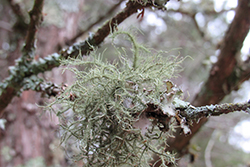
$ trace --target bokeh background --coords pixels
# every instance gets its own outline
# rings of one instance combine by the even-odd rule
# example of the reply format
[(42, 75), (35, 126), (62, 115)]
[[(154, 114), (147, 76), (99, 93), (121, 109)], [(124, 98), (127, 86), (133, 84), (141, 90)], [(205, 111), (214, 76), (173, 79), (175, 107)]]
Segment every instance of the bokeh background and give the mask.
[[(117, 29), (131, 32), (137, 38), (138, 42), (151, 49), (167, 51), (169, 56), (187, 57), (182, 64), (183, 70), (178, 77), (172, 80), (184, 91), (184, 99), (191, 102), (209, 76), (209, 72), (219, 53), (219, 48), (228, 27), (233, 19), (238, 2), (237, 0), (186, 0), (178, 1), (172, 0), (166, 4), (167, 11), (161, 11), (154, 9), (145, 9), (143, 17), (136, 18), (141, 11), (125, 20)], [(44, 112), (39, 106), (54, 99), (43, 97), (42, 93), (30, 91), (24, 91), (21, 96), (13, 99), (11, 104), (7, 107), (0, 124), (0, 166), (7, 167), (43, 167), (47, 166), (54, 167), (81, 166), (81, 162), (73, 162), (69, 157), (74, 154), (74, 148), (65, 150), (60, 144), (60, 133), (58, 133), (58, 117), (48, 112)], [(126, 1), (118, 0), (45, 0), (43, 13), (44, 19), (38, 32), (36, 58), (47, 56), (71, 45), (77, 35), (76, 42), (85, 40), (90, 34), (95, 32), (99, 27), (118, 12), (125, 8)], [(178, 166), (209, 167), (243, 167), (250, 166), (250, 116), (242, 112), (238, 112), (211, 118), (195, 136), (189, 146), (189, 150), (193, 155), (195, 161), (190, 161), (190, 155), (185, 156), (178, 162)], [(15, 60), (20, 57), (29, 19), (28, 11), (32, 9), (33, 0), (0, 0), (0, 64), (1, 68), (0, 81), (4, 80), (8, 75), (8, 67), (15, 64)], [(222, 103), (244, 102), (250, 99), (250, 81), (245, 82), (223, 99)], [(39, 75), (49, 81), (59, 85), (72, 83), (74, 79), (73, 74), (67, 71), (62, 74), (62, 67)], [(96, 52), (103, 53), (108, 60), (112, 61), (117, 58), (112, 45), (111, 38), (107, 38)], [(246, 61), (250, 55), (250, 35), (248, 35), (238, 56), (239, 61)], [(132, 44), (122, 38), (116, 38), (115, 45), (130, 49)]]

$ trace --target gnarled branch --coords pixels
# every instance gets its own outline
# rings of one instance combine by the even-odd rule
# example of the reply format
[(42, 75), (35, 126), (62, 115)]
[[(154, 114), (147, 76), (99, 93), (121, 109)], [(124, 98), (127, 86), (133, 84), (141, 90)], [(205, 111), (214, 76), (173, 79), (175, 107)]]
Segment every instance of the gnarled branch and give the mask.
[[(11, 68), (10, 72), (10, 76), (1, 83), (0, 84), (0, 116), (3, 112), (3, 109), (10, 103), (13, 97), (17, 95), (23, 85), (21, 84), (24, 79), (33, 75), (47, 71), (48, 71), (55, 67), (59, 67), (59, 59), (62, 58), (77, 57), (80, 52), (83, 56), (93, 50), (93, 47), (99, 46), (110, 33), (110, 32), (114, 31), (117, 26), (127, 18), (133, 14), (137, 12), (137, 10), (142, 8), (155, 6), (154, 4), (149, 2), (144, 5), (135, 1), (128, 1), (125, 9), (124, 9), (110, 20), (103, 25), (94, 35), (89, 37), (86, 41), (71, 46), (67, 49), (62, 50), (59, 54), (55, 53), (39, 61), (32, 64), (25, 63), (23, 57), (18, 62), (16, 66)], [(36, 20), (30, 22), (29, 34), (26, 39), (26, 44), (24, 48), (25, 54), (31, 52), (34, 45), (34, 40), (36, 39), (31, 36), (36, 34), (35, 33), (40, 23), (41, 15), (41, 3), (44, 0), (36, 0), (33, 9), (31, 13), (31, 17)], [(36, 7), (36, 2), (39, 7), (39, 8)]]

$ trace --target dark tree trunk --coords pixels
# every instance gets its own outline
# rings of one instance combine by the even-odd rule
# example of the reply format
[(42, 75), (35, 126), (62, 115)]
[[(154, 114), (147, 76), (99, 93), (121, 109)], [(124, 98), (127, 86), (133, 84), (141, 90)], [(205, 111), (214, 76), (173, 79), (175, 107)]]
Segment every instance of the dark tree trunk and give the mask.
[[(58, 145), (53, 147), (56, 138), (57, 123), (58, 123), (57, 117), (50, 113), (44, 113), (38, 105), (44, 105), (45, 98), (41, 98), (41, 94), (33, 91), (24, 91), (21, 97), (15, 97), (5, 110), (4, 114), (1, 118), (7, 120), (4, 130), (0, 128), (0, 166), (3, 167), (21, 165), (35, 158), (43, 158), (43, 162), (46, 167), (56, 163), (67, 167), (65, 157), (61, 155), (56, 155), (54, 148), (58, 147)], [(41, 27), (38, 32), (38, 37), (37, 48), (40, 48), (36, 52), (36, 58), (40, 57), (44, 57), (50, 54), (58, 51), (58, 46), (63, 46), (65, 40), (73, 37), (76, 33), (78, 28), (77, 24), (82, 11), (78, 13), (64, 13), (66, 27), (62, 28), (59, 28), (55, 26)], [(0, 64), (2, 69), (8, 69), (8, 65), (14, 65), (14, 60), (21, 56), (21, 48), (23, 45), (24, 34), (15, 34), (13, 27), (5, 28), (0, 28), (0, 32), (1, 38), (0, 43), (2, 47), (2, 42), (9, 41), (11, 46), (15, 44), (16, 47), (14, 51), (8, 53), (8, 57), (5, 59), (1, 57)], [(52, 72), (44, 75), (50, 81), (60, 84), (73, 80), (71, 75), (67, 72), (63, 75), (61, 75), (62, 72), (58, 70), (52, 70)], [(7, 2), (2, 4), (5, 6), (0, 15), (2, 21), (9, 22), (11, 16), (2, 14), (11, 12), (11, 8)], [(7, 71), (1, 71), (0, 78), (2, 81), (7, 75)], [(80, 5), (83, 5), (83, 0)]]

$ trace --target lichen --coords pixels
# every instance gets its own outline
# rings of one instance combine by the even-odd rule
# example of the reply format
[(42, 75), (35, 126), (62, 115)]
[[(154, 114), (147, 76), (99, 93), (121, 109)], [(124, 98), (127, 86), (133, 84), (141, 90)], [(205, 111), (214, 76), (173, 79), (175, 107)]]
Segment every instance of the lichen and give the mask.
[[(94, 52), (87, 58), (82, 58), (81, 55), (75, 59), (62, 60), (62, 65), (69, 65), (66, 69), (75, 73), (76, 80), (74, 84), (68, 87), (56, 100), (46, 108), (56, 113), (61, 120), (62, 136), (62, 142), (66, 142), (73, 138), (78, 148), (78, 153), (74, 156), (75, 160), (83, 160), (85, 166), (149, 166), (148, 162), (153, 154), (157, 154), (163, 162), (170, 162), (174, 163), (174, 155), (164, 152), (165, 148), (160, 145), (165, 142), (171, 133), (160, 131), (156, 123), (152, 123), (146, 127), (147, 131), (142, 133), (140, 128), (134, 125), (140, 118), (144, 109), (150, 104), (160, 105), (166, 93), (166, 85), (165, 81), (175, 76), (174, 74), (178, 71), (181, 60), (175, 57), (166, 57), (163, 52), (154, 55), (137, 43), (134, 38), (128, 33), (115, 33), (113, 38), (120, 34), (124, 34), (128, 36), (134, 47), (134, 57), (132, 61), (128, 59), (128, 56), (121, 53), (117, 53), (119, 59), (112, 63), (104, 61), (104, 54), (98, 55)], [(62, 104), (59, 110), (55, 104)], [(68, 98), (73, 95), (77, 98)], [(68, 143), (64, 145), (70, 147)]]
[[(27, 62), (25, 58), (22, 57), (16, 60), (16, 62), (15, 66), (10, 66), (9, 69), (9, 77), (8, 77), (2, 82), (0, 82), (0, 95), (5, 91), (7, 87), (13, 87), (16, 91), (19, 96), (22, 91), (23, 90), (32, 89), (36, 87), (37, 86), (37, 82), (33, 82), (35, 78), (35, 80), (40, 80), (35, 76), (39, 73), (42, 73), (52, 68), (50, 67), (55, 67), (60, 65), (60, 61), (59, 60), (61, 56), (61, 55), (55, 53), (49, 56), (48, 56), (43, 59), (42, 58), (38, 59), (38, 61), (31, 62)], [(22, 90), (20, 88), (24, 87)], [(29, 83), (28, 84), (28, 85), (25, 84)]]

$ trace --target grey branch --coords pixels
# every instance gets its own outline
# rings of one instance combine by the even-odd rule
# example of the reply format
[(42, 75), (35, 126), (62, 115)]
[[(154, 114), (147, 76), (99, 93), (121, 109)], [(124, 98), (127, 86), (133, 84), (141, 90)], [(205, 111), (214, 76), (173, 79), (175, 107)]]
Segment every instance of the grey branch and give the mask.
[(186, 106), (188, 107), (180, 108), (176, 108), (176, 110), (179, 110), (179, 115), (187, 120), (198, 120), (204, 117), (214, 116), (218, 116), (224, 114), (237, 111), (242, 111), (246, 112), (250, 114), (250, 99), (248, 102), (242, 103), (228, 103), (216, 105), (208, 105), (199, 107), (195, 107), (191, 105)]

